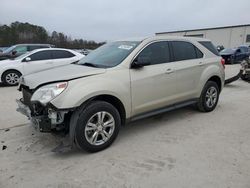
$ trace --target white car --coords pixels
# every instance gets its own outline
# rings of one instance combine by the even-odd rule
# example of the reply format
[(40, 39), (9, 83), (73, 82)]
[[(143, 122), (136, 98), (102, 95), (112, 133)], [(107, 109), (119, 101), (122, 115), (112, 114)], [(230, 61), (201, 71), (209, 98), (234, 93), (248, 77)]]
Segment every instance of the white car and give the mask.
[(38, 49), (28, 53), (22, 55), (14, 59), (11, 59), (0, 61), (0, 82), (1, 82), (5, 85), (14, 86), (12, 85), (17, 85), (19, 81), (19, 79), (22, 75), (26, 75), (37, 72), (72, 63), (78, 61), (84, 57), (84, 55), (79, 53), (72, 50), (59, 48), (47, 48), (45, 49)]

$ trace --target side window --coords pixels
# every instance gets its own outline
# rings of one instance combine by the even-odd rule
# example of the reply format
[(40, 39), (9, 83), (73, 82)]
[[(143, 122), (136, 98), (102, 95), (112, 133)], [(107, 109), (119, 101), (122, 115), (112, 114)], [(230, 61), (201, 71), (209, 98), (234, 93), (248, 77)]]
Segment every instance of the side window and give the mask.
[(199, 49), (195, 47), (197, 58), (203, 58), (204, 55), (203, 54)]
[(26, 53), (27, 51), (27, 46), (18, 46), (12, 51), (16, 51), (18, 53)]
[(193, 59), (202, 58), (203, 56), (202, 52), (198, 49), (192, 44), (188, 42), (178, 41), (175, 41), (171, 42), (173, 50), (174, 58), (175, 61), (179, 61)]
[(45, 50), (47, 51), (41, 51), (33, 54), (29, 56), (31, 59), (31, 61), (36, 61), (45, 60), (52, 59), (52, 55), (50, 50)]
[(52, 51), (53, 57), (53, 59), (59, 59), (66, 58), (70, 58), (76, 56), (72, 53), (64, 50), (54, 50)]
[(150, 63), (151, 65), (165, 63), (170, 62), (170, 56), (169, 47), (169, 43), (164, 41), (165, 42), (156, 42), (152, 44), (151, 44), (144, 49), (143, 50), (137, 57), (138, 60), (140, 61), (144, 61)]

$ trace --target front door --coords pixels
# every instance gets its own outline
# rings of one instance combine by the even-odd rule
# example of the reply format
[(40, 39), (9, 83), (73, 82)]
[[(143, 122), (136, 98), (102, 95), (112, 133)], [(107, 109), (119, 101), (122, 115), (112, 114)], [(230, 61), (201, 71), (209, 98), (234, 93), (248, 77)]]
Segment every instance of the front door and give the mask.
[(33, 54), (29, 56), (29, 61), (27, 61), (27, 56), (23, 61), (22, 60), (24, 73), (25, 75), (49, 69), (53, 67), (53, 61), (51, 53), (51, 50), (44, 50), (46, 51), (42, 51), (36, 52)]
[(169, 47), (169, 43), (165, 41), (150, 43), (146, 48), (143, 49), (135, 59), (138, 63), (143, 62), (147, 62), (149, 65), (138, 68), (130, 68), (131, 85), (132, 107), (132, 116), (136, 115), (166, 106), (174, 102), (176, 92), (175, 83), (176, 77), (174, 67), (174, 63), (170, 63), (171, 59)]

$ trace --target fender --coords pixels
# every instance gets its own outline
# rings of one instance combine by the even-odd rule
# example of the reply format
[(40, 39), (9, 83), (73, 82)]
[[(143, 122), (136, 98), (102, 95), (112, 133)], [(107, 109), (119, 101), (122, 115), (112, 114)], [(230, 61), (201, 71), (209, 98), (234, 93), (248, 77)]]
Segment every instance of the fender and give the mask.
[(196, 97), (199, 97), (203, 89), (203, 88), (207, 82), (211, 77), (216, 76), (220, 78), (221, 82), (221, 86), (223, 89), (224, 84), (224, 80), (225, 78), (220, 75), (225, 75), (224, 74), (224, 73), (222, 74), (221, 69), (218, 65), (210, 65), (205, 69), (203, 70), (200, 80), (198, 88), (199, 88), (198, 93), (197, 92)]
[[(124, 70), (120, 71), (113, 71), (108, 74), (96, 75), (92, 77), (88, 77), (74, 80), (68, 82), (68, 86), (66, 90), (53, 100), (51, 102), (56, 108), (61, 109), (68, 109), (78, 107), (82, 105), (86, 101), (94, 97), (101, 95), (110, 95), (115, 97), (121, 101), (125, 109), (127, 116), (129, 117), (131, 113), (131, 104), (130, 83), (129, 72), (124, 74)], [(112, 79), (116, 77), (118, 79)]]

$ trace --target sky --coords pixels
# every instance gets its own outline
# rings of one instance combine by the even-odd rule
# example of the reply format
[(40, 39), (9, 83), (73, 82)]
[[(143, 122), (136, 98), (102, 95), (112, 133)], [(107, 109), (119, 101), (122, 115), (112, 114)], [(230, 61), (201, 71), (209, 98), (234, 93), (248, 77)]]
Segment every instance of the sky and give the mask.
[(0, 24), (9, 24), (15, 21), (26, 22), (42, 26), (50, 32), (55, 31), (61, 32), (73, 38), (81, 38), (89, 40), (104, 41), (109, 41), (126, 38), (151, 36), (158, 32), (172, 31), (177, 30), (205, 28), (244, 24), (250, 24), (250, 0), (159, 0), (71, 0), (0, 0)]

